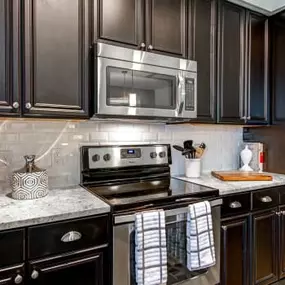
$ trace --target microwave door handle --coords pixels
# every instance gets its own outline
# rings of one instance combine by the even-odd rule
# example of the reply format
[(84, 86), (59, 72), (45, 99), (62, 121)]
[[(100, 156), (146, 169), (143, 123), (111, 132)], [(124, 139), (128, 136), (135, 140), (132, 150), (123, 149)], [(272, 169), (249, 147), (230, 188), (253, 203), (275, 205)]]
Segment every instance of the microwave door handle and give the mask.
[(185, 100), (185, 80), (183, 76), (179, 75), (177, 75), (177, 90), (178, 102), (178, 107), (177, 112), (179, 116), (182, 114), (184, 108)]

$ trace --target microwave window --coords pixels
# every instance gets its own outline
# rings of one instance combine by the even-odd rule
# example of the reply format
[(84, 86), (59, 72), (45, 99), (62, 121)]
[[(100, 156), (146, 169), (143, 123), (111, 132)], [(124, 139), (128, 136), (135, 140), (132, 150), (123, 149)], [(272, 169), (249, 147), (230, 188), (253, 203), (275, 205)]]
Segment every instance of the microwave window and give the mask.
[(120, 106), (146, 108), (167, 109), (176, 109), (176, 77), (168, 75), (160, 74), (149, 72), (132, 70), (114, 67), (107, 67), (107, 106)]

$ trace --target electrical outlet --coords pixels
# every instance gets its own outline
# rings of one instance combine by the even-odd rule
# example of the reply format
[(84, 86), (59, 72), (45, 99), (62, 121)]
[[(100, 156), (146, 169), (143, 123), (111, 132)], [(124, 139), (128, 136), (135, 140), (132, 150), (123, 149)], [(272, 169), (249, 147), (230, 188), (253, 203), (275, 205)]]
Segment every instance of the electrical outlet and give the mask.
[(56, 148), (52, 149), (52, 164), (53, 166), (57, 166), (62, 165), (61, 149), (59, 148)]

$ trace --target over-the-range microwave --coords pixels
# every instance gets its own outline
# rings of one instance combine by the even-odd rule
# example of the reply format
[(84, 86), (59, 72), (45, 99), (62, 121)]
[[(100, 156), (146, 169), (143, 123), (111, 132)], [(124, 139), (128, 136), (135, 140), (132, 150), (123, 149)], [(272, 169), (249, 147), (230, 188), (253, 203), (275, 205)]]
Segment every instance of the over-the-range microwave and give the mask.
[(148, 119), (175, 120), (196, 118), (197, 114), (197, 62), (138, 50), (134, 50), (102, 43), (97, 43), (97, 96), (95, 104), (96, 113), (95, 117), (143, 119)]

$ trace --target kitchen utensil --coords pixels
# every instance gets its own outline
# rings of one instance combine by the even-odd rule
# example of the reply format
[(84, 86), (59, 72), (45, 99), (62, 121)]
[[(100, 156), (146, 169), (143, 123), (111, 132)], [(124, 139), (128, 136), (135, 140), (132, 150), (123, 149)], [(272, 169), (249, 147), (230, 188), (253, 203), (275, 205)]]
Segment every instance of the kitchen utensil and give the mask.
[[(173, 145), (173, 148), (181, 152), (185, 151), (184, 150), (184, 148), (178, 145)], [(182, 153), (182, 155), (183, 155), (183, 154)]]
[(183, 153), (182, 151), (182, 155), (185, 155), (186, 158), (189, 158), (194, 159), (195, 158), (196, 150), (193, 146), (193, 140), (186, 140), (188, 141), (184, 141), (183, 146), (184, 144), (184, 149), (185, 149)]
[(196, 158), (201, 158), (203, 155), (206, 148), (206, 144), (205, 143), (201, 143), (196, 149)]
[(272, 179), (273, 179), (271, 175), (264, 174), (256, 172), (252, 172), (232, 171), (212, 171), (212, 176), (213, 176), (223, 181), (272, 181)]
[(24, 200), (35, 199), (43, 197), (48, 194), (48, 178), (47, 171), (39, 168), (35, 164), (35, 155), (26, 155), (24, 157), (26, 161), (26, 165), (22, 169), (15, 171), (12, 175), (11, 183), (12, 191), (12, 198), (19, 200)]
[(184, 144), (184, 149), (192, 149), (193, 145), (193, 140), (186, 140), (188, 141), (184, 141), (183, 146)]

